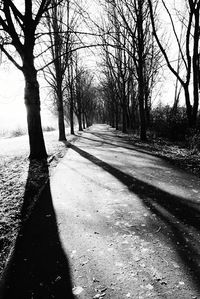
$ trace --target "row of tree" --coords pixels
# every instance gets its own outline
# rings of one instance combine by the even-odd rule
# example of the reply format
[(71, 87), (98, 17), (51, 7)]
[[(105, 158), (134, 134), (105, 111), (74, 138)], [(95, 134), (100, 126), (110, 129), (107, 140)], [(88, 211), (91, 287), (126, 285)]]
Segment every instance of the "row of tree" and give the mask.
[(57, 112), (58, 118), (59, 140), (66, 140), (65, 129), (65, 119), (70, 122), (71, 134), (74, 134), (74, 113), (78, 121), (79, 130), (81, 131), (91, 123), (92, 113), (95, 109), (95, 105), (94, 101), (95, 97), (95, 90), (93, 84), (93, 77), (81, 63), (78, 53), (78, 49), (84, 47), (83, 43), (79, 42), (80, 37), (78, 31), (83, 13), (81, 7), (72, 1), (63, 1), (58, 3), (58, 0), (52, 0), (53, 6), (45, 13), (45, 27), (47, 28), (48, 36), (46, 43), (47, 44), (48, 54), (44, 64), (45, 68), (43, 70), (44, 77), (51, 89), (54, 107)]
[(102, 83), (103, 97), (106, 99), (105, 104), (106, 119), (111, 121), (111, 124), (119, 129), (119, 123), (122, 123), (122, 131), (126, 132), (128, 127), (132, 127), (139, 123), (140, 125), (140, 135), (142, 140), (146, 140), (146, 130), (151, 108), (151, 94), (156, 81), (160, 59), (160, 53), (154, 39), (150, 29), (151, 23), (147, 1), (141, 0), (134, 1), (116, 0), (111, 1), (106, 1), (105, 8), (107, 15), (107, 19), (101, 31), (102, 41), (102, 50), (103, 70), (105, 77)]
[[(47, 155), (42, 131), (40, 111), (40, 92), (38, 80), (38, 72), (43, 70), (43, 74), (51, 90), (58, 116), (59, 140), (65, 140), (65, 119), (69, 120), (72, 135), (74, 131), (74, 115), (76, 115), (80, 130), (91, 124), (94, 120), (108, 122), (117, 128), (122, 127), (122, 131), (126, 132), (128, 128), (139, 128), (141, 140), (145, 140), (151, 117), (152, 99), (152, 93), (159, 79), (159, 71), (164, 61), (176, 79), (175, 90), (174, 113), (176, 113), (181, 87), (184, 92), (188, 125), (191, 129), (196, 127), (199, 102), (200, 70), (199, 63), (199, 22), (200, 0), (183, 0), (179, 9), (168, 5), (175, 1), (141, 0), (99, 0), (103, 11), (103, 17), (100, 24), (90, 19), (90, 28), (87, 33), (79, 29), (89, 20), (86, 11), (82, 8), (81, 1), (69, 0), (44, 0), (34, 1), (30, 0), (15, 2), (11, 0), (0, 0), (0, 49), (13, 64), (24, 74), (25, 84), (25, 99), (30, 147), (30, 158), (45, 158)], [(100, 49), (102, 78), (98, 88), (94, 86), (93, 76), (80, 64), (79, 49), (85, 48), (95, 46)], [(163, 23), (159, 19), (158, 11), (165, 12), (171, 24), (174, 45), (176, 42), (176, 59), (171, 61), (170, 55), (171, 51), (159, 33)], [(85, 36), (96, 36), (96, 41), (86, 45), (83, 41)]]
[(27, 119), (30, 150), (30, 159), (37, 159), (46, 158), (47, 154), (42, 130), (40, 110), (40, 89), (38, 79), (38, 73), (43, 72), (44, 77), (50, 87), (58, 117), (59, 140), (66, 140), (65, 131), (65, 119), (67, 115), (71, 126), (71, 133), (74, 134), (74, 113), (77, 117), (80, 131), (92, 122), (92, 115), (95, 108), (94, 97), (95, 99), (95, 91), (92, 78), (80, 63), (78, 50), (84, 47), (82, 41), (81, 34), (78, 29), (84, 20), (83, 10), (81, 6), (81, 1), (77, 2), (72, 0), (44, 0), (36, 1), (28, 0), (15, 2), (11, 0), (0, 0), (0, 26), (1, 30), (0, 39), (0, 49), (11, 62), (23, 73), (25, 81), (25, 89), (24, 96), (27, 113)]
[[(164, 63), (174, 76), (175, 88), (175, 97), (173, 109), (173, 113), (176, 114), (181, 90), (184, 91), (186, 110), (189, 128), (195, 128), (197, 124), (197, 119), (199, 103), (199, 75), (200, 70), (199, 33), (200, 1), (196, 0), (183, 0), (179, 8), (174, 1), (142, 0), (109, 0), (101, 2), (107, 17), (104, 20), (104, 26), (98, 26), (102, 41), (102, 58), (103, 62), (102, 66), (104, 75), (102, 82), (102, 93), (103, 101), (100, 112), (104, 119), (117, 128), (122, 124), (122, 131), (126, 132), (127, 128), (140, 128), (140, 136), (142, 140), (146, 140), (146, 131), (150, 124), (150, 117), (152, 104), (152, 92), (159, 80), (160, 70)], [(168, 22), (169, 24), (166, 30), (171, 31), (171, 36), (162, 30), (162, 26)], [(170, 39), (171, 45), (165, 41)]]

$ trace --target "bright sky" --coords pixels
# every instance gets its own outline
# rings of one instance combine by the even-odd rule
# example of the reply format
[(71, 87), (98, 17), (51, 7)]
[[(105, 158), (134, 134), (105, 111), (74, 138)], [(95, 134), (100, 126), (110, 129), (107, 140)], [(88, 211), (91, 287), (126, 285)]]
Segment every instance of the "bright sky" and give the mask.
[[(24, 104), (24, 79), (22, 73), (13, 66), (9, 64), (6, 65), (8, 66), (0, 65), (0, 133), (8, 129), (18, 128), (26, 128), (26, 112)], [(162, 97), (164, 100), (165, 104), (173, 102), (174, 78), (172, 75), (170, 80), (168, 80), (168, 84), (163, 84), (161, 88), (162, 92)], [(51, 119), (52, 121), (52, 116), (50, 112), (47, 112), (47, 109), (42, 105), (42, 119), (43, 125), (50, 125)], [(85, 61), (88, 61), (87, 65), (91, 66), (91, 71), (94, 71), (96, 69), (95, 62), (95, 56), (92, 56), (92, 52), (88, 53), (86, 57), (85, 56)], [(89, 11), (94, 13), (98, 10), (95, 1), (93, 7), (89, 6)], [(41, 92), (41, 102), (43, 102), (43, 96)], [(55, 119), (53, 119), (54, 123), (55, 125)], [(157, 100), (160, 98), (158, 96)]]
[(24, 126), (26, 120), (26, 116), (23, 98), (23, 93), (24, 85), (23, 78), (22, 74), (13, 67), (10, 67), (8, 71), (4, 66), (0, 66), (0, 130), (3, 130), (7, 128), (11, 128), (14, 126)]

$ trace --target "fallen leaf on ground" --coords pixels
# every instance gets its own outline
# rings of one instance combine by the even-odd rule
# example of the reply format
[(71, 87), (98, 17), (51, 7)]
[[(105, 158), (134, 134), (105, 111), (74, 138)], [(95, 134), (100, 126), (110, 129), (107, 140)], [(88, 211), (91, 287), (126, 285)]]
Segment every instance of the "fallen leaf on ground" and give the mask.
[(161, 284), (162, 285), (167, 285), (167, 282), (166, 281), (162, 281)]
[(179, 269), (177, 268), (181, 268), (180, 267), (178, 264), (174, 263), (173, 264), (174, 268)]
[(162, 273), (161, 273), (156, 269), (153, 267), (151, 267), (151, 269), (154, 279), (157, 279), (155, 280), (159, 281), (163, 280), (164, 277), (163, 277)]
[(83, 266), (87, 264), (88, 263), (88, 259), (87, 261), (84, 261), (80, 264)]
[(125, 245), (130, 243), (126, 240), (127, 241), (123, 241), (121, 244)]
[(93, 282), (99, 282), (99, 280), (94, 277), (93, 280)]
[(107, 287), (105, 287), (99, 290), (102, 294), (103, 293), (107, 290)]
[(118, 267), (123, 267), (123, 263), (117, 262), (114, 264)]
[(100, 293), (96, 294), (93, 298), (94, 299), (96, 299), (104, 297), (106, 294), (107, 293)]
[(191, 190), (195, 193), (198, 193), (199, 191), (195, 189), (193, 189)]
[(73, 290), (72, 290), (74, 295), (78, 295), (82, 293), (84, 289), (82, 287), (78, 286), (79, 287), (74, 287)]
[(56, 277), (55, 282), (59, 281), (60, 279), (61, 281), (61, 276), (57, 276), (57, 279)]
[(146, 288), (149, 290), (153, 290), (154, 287), (150, 284), (149, 284), (145, 286), (147, 287)]
[(179, 285), (185, 285), (185, 284), (182, 280), (181, 282), (180, 280)]
[(142, 253), (146, 253), (150, 251), (149, 250), (148, 248), (142, 248), (141, 251)]

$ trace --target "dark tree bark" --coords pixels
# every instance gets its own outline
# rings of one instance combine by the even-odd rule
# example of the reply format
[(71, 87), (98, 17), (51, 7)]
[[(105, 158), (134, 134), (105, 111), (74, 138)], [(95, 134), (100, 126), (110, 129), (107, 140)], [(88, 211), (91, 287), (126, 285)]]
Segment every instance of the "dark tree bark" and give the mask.
[(83, 129), (86, 129), (86, 124), (84, 112), (82, 116), (83, 124)]
[(122, 104), (122, 131), (123, 133), (127, 133), (127, 109), (126, 100), (124, 96), (122, 100), (123, 101)]
[(62, 87), (60, 86), (57, 96), (58, 96), (57, 99), (57, 104), (58, 116), (58, 120), (59, 136), (59, 141), (65, 141), (66, 139), (65, 129), (64, 116), (63, 98), (63, 96)]
[(40, 111), (40, 104), (39, 85), (37, 79), (36, 72), (34, 69), (30, 71), (25, 70), (23, 71), (25, 80), (25, 96), (24, 94), (26, 108), (27, 110), (27, 119), (29, 139), (30, 149), (30, 154), (29, 158), (32, 159), (38, 159), (45, 158), (47, 157), (42, 130)]
[(69, 108), (69, 114), (70, 128), (70, 132), (73, 136), (75, 134), (74, 129), (74, 112), (75, 110), (74, 103), (75, 105), (74, 100), (75, 95), (74, 88), (74, 77), (73, 62), (72, 55), (70, 55), (69, 62), (67, 67), (68, 75), (68, 83), (69, 101), (68, 100)]
[(25, 104), (27, 112), (27, 116), (28, 132), (29, 138), (30, 152), (29, 159), (42, 159), (47, 157), (43, 134), (42, 129), (41, 120), (40, 107), (40, 103), (39, 84), (37, 80), (37, 73), (32, 63), (27, 64), (27, 61), (24, 62), (23, 72), (25, 80), (25, 89), (24, 94)]
[(83, 131), (82, 122), (82, 116), (80, 112), (78, 115), (78, 119), (79, 131)]
[(79, 129), (79, 131), (83, 131), (82, 122), (82, 108), (81, 97), (80, 86), (80, 82), (78, 78), (77, 86), (76, 87), (77, 91), (76, 89), (76, 94), (77, 110), (77, 114)]
[(71, 86), (70, 91), (70, 131), (73, 136), (75, 134), (74, 129), (74, 103), (73, 94), (73, 90)]
[(119, 130), (119, 108), (117, 99), (114, 101), (115, 105), (115, 124), (116, 130)]

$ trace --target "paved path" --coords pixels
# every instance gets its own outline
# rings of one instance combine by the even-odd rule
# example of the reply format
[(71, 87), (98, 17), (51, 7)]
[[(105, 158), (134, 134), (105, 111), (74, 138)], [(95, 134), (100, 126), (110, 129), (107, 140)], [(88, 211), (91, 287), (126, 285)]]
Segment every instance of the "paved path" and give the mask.
[(161, 159), (144, 152), (131, 145), (126, 138), (117, 136), (114, 130), (105, 125), (95, 125), (81, 135), (75, 143), (71, 145), (69, 150), (57, 167), (51, 181), (51, 192), (62, 246), (68, 258), (71, 269), (72, 282), (76, 298), (111, 298), (115, 299), (132, 298), (179, 298), (184, 299), (193, 298), (200, 298), (200, 239), (199, 235), (200, 221), (200, 186), (199, 179), (175, 168)]

